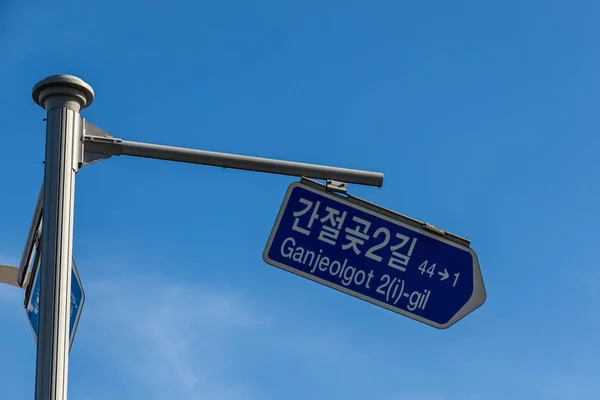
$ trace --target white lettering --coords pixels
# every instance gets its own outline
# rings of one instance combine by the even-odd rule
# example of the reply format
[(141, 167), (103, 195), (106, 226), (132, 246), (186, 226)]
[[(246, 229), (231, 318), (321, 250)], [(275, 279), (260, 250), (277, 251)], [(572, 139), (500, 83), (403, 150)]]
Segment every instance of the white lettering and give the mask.
[[(291, 238), (286, 238), (283, 242), (281, 248), (281, 255), (286, 258), (290, 258), (294, 250), (294, 245), (295, 247), (296, 243), (294, 239), (290, 237)], [(288, 242), (291, 242), (291, 247), (285, 248), (285, 247)]]
[(326, 273), (341, 280), (341, 284), (347, 287), (353, 283), (357, 286), (364, 286), (370, 290), (370, 281), (375, 277), (374, 270), (370, 270), (368, 273), (354, 266), (348, 264), (348, 259), (344, 259), (343, 261), (333, 260), (329, 257), (323, 255), (323, 249), (320, 249), (318, 252), (306, 249), (301, 246), (297, 246), (296, 240), (292, 237), (288, 237), (282, 243), (280, 250), (281, 255), (285, 258), (292, 260), (307, 267), (311, 274), (314, 274), (317, 270), (322, 273)]
[(421, 298), (421, 293), (417, 291), (415, 291), (410, 295), (409, 300), (408, 299), (409, 304), (406, 308), (410, 311), (414, 311), (416, 309)]
[[(340, 262), (336, 260), (331, 263), (329, 270), (331, 275), (336, 276), (340, 270), (341, 268), (341, 264)], [(334, 265), (338, 265), (335, 271), (335, 273), (333, 269)]]
[[(345, 286), (347, 286), (353, 281), (356, 270), (353, 266), (348, 266), (345, 270), (343, 274), (342, 283)], [(350, 274), (347, 273), (350, 272)]]
[[(363, 283), (366, 278), (366, 274), (364, 271), (360, 270), (355, 274), (355, 278), (354, 280), (355, 284), (359, 286), (363, 284)], [(359, 283), (359, 277), (362, 273), (362, 277)]]
[(292, 259), (297, 262), (301, 262), (304, 254), (304, 248), (299, 246), (298, 248), (297, 246), (292, 256)]
[(329, 262), (330, 262), (329, 258), (326, 256), (324, 256), (321, 260), (319, 264), (319, 270), (323, 272), (325, 272), (329, 266)]
[(373, 270), (371, 270), (368, 275), (368, 278), (365, 286), (366, 286), (367, 289), (370, 289), (370, 284), (371, 280), (374, 276)]

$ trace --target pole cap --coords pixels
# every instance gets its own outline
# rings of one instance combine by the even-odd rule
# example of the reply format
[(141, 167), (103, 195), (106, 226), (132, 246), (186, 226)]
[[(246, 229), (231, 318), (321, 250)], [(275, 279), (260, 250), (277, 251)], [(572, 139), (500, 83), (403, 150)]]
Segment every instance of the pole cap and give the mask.
[(92, 87), (81, 79), (75, 76), (62, 74), (49, 76), (36, 84), (32, 90), (32, 96), (34, 101), (43, 108), (45, 108), (45, 101), (49, 96), (56, 95), (71, 97), (79, 103), (82, 109), (87, 107), (93, 102), (94, 94)]

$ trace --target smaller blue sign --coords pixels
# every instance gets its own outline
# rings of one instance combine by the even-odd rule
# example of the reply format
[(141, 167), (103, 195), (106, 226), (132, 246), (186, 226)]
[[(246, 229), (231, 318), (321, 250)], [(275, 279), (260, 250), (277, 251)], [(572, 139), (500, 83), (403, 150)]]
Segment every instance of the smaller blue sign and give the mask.
[(431, 226), (395, 213), (354, 197), (350, 198), (329, 192), (322, 185), (297, 182), (290, 185), (263, 254), (264, 262), (437, 328), (447, 328), (483, 304), (486, 294), (476, 253), (468, 246), (468, 241)]
[[(83, 290), (82, 283), (79, 276), (75, 261), (73, 258), (71, 285), (70, 308), (70, 346), (72, 345), (80, 316), (85, 299), (85, 294)], [(40, 291), (40, 269), (38, 264), (36, 269), (32, 289), (27, 306), (26, 310), (36, 342), (38, 337), (39, 329), (39, 315), (40, 309), (39, 305)]]

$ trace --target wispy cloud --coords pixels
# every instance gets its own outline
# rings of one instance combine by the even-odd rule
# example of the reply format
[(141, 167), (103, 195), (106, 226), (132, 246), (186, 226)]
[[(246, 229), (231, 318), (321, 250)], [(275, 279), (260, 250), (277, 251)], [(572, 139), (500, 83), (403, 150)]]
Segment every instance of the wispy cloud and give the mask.
[(595, 374), (558, 373), (548, 378), (545, 386), (545, 398), (560, 400), (565, 399), (594, 400), (600, 398), (600, 382)]
[(162, 282), (150, 279), (128, 279), (117, 282), (99, 282), (88, 285), (87, 291), (94, 300), (87, 304), (86, 320), (93, 325), (94, 333), (91, 340), (109, 352), (111, 357), (119, 363), (124, 372), (160, 393), (156, 398), (163, 398), (166, 393), (172, 398), (187, 399), (208, 398), (218, 400), (253, 398), (248, 388), (224, 378), (232, 356), (229, 342), (260, 325), (262, 321), (247, 305), (241, 294), (224, 288), (219, 290), (185, 283)]
[[(266, 304), (237, 288), (214, 284), (187, 282), (144, 273), (143, 277), (130, 275), (99, 281), (86, 281), (87, 298), (82, 319), (83, 335), (77, 337), (77, 351), (100, 353), (105, 359), (100, 361), (122, 376), (125, 382), (148, 399), (175, 398), (185, 400), (209, 399), (214, 400), (263, 400), (275, 398), (265, 381), (256, 382), (246, 366), (277, 368), (280, 364), (292, 370), (317, 389), (321, 376), (329, 389), (332, 382), (343, 382), (345, 398), (353, 399), (353, 387), (378, 399), (393, 400), (451, 400), (460, 392), (463, 400), (497, 400), (508, 392), (519, 393), (519, 386), (550, 399), (561, 398), (595, 399), (600, 388), (583, 376), (563, 374), (554, 369), (537, 365), (524, 367), (517, 373), (514, 365), (485, 365), (481, 371), (473, 371), (472, 385), (468, 388), (455, 388), (446, 393), (437, 380), (430, 380), (429, 372), (412, 369), (410, 360), (400, 363), (390, 361), (389, 343), (354, 343), (353, 334), (336, 325), (309, 315), (293, 315), (273, 304)], [(501, 378), (512, 383), (501, 393), (488, 392), (486, 388)], [(115, 388), (110, 398), (117, 398), (122, 388)], [(402, 356), (401, 348), (390, 357), (395, 360)], [(458, 361), (454, 368), (468, 370)], [(448, 372), (435, 367), (434, 374)], [(401, 380), (403, 385), (388, 385)], [(556, 376), (549, 383), (549, 375)]]
[[(117, 386), (106, 389), (104, 394), (80, 390), (96, 398), (118, 398), (130, 389), (147, 399), (220, 400), (263, 400), (275, 398), (264, 382), (254, 382), (245, 369), (239, 369), (238, 364), (249, 363), (258, 367), (278, 368), (279, 363), (301, 374), (303, 381), (318, 385), (314, 380), (321, 376), (344, 385), (343, 398), (353, 399), (353, 388), (381, 400), (454, 400), (458, 390), (462, 400), (496, 400), (517, 389), (506, 388), (502, 393), (487, 392), (486, 388), (499, 378), (513, 383), (509, 386), (522, 387), (548, 399), (576, 398), (581, 400), (596, 399), (600, 389), (591, 376), (565, 373), (553, 368), (527, 367), (518, 372), (506, 365), (486, 366), (481, 374), (474, 372), (473, 387), (453, 390), (447, 393), (426, 373), (412, 370), (410, 360), (400, 364), (388, 361), (388, 354), (381, 351), (389, 344), (373, 345), (353, 343), (353, 335), (342, 328), (306, 315), (290, 317), (286, 311), (261, 301), (236, 288), (221, 285), (186, 282), (144, 273), (143, 277), (132, 275), (96, 281), (86, 280), (86, 304), (76, 345), (77, 353), (102, 359), (100, 363), (122, 378), (127, 388)], [(81, 380), (72, 380), (71, 385), (77, 386)], [(419, 381), (426, 385), (419, 391)], [(402, 385), (388, 383), (402, 381)]]
[[(364, 383), (383, 379), (373, 365), (388, 373), (392, 372), (376, 346), (353, 342), (352, 334), (329, 323), (306, 316), (291, 316), (286, 311), (260, 301), (235, 288), (153, 278), (129, 277), (88, 283), (86, 287), (88, 302), (84, 309), (83, 320), (89, 333), (81, 347), (102, 349), (108, 359), (106, 364), (113, 365), (132, 380), (132, 385), (144, 387), (150, 391), (149, 398), (160, 398), (228, 400), (263, 400), (273, 398), (268, 395), (269, 388), (262, 387), (240, 373), (237, 363), (250, 363), (258, 367), (268, 365), (273, 369), (280, 363), (301, 373), (307, 381), (326, 375), (326, 379), (343, 382), (345, 387), (356, 383), (350, 377), (360, 375)], [(377, 399), (446, 400), (442, 396), (435, 394), (401, 394), (389, 396), (388, 388), (380, 387), (386, 393), (377, 393)]]
[(88, 333), (77, 338), (89, 343), (77, 343), (84, 348), (104, 349), (107, 364), (114, 365), (140, 386), (148, 388), (158, 398), (236, 400), (272, 398), (262, 391), (269, 389), (256, 384), (239, 371), (238, 363), (274, 368), (281, 363), (316, 379), (322, 374), (318, 370), (328, 371), (329, 379), (337, 380), (357, 373), (370, 374), (369, 365), (376, 365), (376, 353), (371, 353), (368, 344), (353, 343), (351, 333), (324, 321), (307, 316), (292, 315), (272, 304), (266, 304), (233, 287), (166, 280), (162, 277), (149, 278), (146, 274), (143, 278), (132, 276), (86, 283), (87, 298), (82, 320)]

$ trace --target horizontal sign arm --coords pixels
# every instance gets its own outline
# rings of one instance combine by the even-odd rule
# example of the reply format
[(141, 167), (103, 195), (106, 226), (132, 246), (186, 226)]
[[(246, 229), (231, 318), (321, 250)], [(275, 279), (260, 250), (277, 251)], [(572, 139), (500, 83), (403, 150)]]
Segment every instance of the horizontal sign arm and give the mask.
[(89, 136), (84, 136), (84, 149), (86, 153), (98, 153), (110, 155), (126, 155), (214, 166), (294, 176), (302, 176), (317, 179), (328, 179), (351, 183), (381, 187), (383, 183), (383, 173), (348, 169), (264, 158), (239, 155), (176, 147), (161, 145), (127, 141), (111, 137)]
[(21, 287), (17, 281), (17, 276), (19, 269), (15, 267), (10, 266), (0, 265), (0, 283), (3, 283), (18, 287)]

